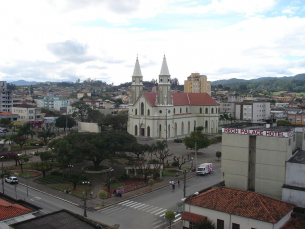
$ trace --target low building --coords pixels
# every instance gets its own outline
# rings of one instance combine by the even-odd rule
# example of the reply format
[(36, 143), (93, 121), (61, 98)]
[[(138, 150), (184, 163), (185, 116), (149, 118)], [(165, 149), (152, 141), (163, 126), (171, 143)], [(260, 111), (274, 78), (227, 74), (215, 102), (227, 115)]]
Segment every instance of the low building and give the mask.
[(23, 123), (28, 122), (42, 122), (42, 117), (41, 108), (39, 108), (29, 105), (17, 105), (15, 108), (14, 106), (11, 113), (19, 115), (19, 121)]
[(197, 220), (202, 220), (206, 219), (212, 221), (215, 225), (217, 229), (252, 229), (256, 228), (265, 229), (279, 229), (289, 221), (295, 205), (265, 196), (254, 192), (241, 190), (225, 187), (220, 187), (202, 193), (196, 196), (192, 195), (184, 200), (184, 213), (182, 214), (183, 226), (184, 229), (193, 227)]
[(16, 123), (19, 122), (19, 115), (17, 114), (15, 114), (7, 112), (3, 112), (1, 113), (0, 114), (0, 119), (10, 118), (8, 119), (10, 119), (12, 123)]
[(299, 150), (286, 162), (286, 169), (285, 184), (283, 185), (282, 194), (282, 200), (286, 202), (294, 204), (301, 208), (305, 208), (305, 151)]
[(95, 229), (100, 228), (109, 229), (113, 228), (114, 229), (118, 229), (119, 225), (110, 226), (94, 220), (86, 218), (80, 215), (67, 210), (63, 209), (31, 219), (21, 222), (11, 224), (10, 227), (11, 229), (40, 228), (42, 229), (47, 228), (51, 229), (52, 228), (63, 228), (84, 229)]
[(305, 125), (305, 113), (299, 113), (297, 114), (288, 114), (288, 121), (295, 124), (300, 124)]
[(22, 200), (17, 200), (7, 195), (0, 193), (0, 228), (3, 229), (9, 229), (10, 224), (19, 222), (33, 218), (38, 217), (36, 216), (42, 215), (41, 210), (41, 208), (37, 207), (37, 206)]
[(259, 102), (244, 100), (246, 101), (244, 101), (240, 103), (236, 103), (235, 108), (235, 115), (236, 119), (241, 120), (248, 120), (254, 122), (262, 121), (267, 119), (270, 118), (270, 102)]

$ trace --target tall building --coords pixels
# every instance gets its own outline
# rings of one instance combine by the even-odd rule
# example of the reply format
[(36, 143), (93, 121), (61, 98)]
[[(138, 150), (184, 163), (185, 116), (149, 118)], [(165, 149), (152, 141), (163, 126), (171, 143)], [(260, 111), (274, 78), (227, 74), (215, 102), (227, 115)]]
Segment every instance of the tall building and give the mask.
[(187, 93), (208, 93), (211, 97), (211, 82), (209, 81), (207, 81), (207, 76), (205, 75), (201, 75), (198, 73), (191, 73), (191, 74), (184, 82), (184, 92)]
[(5, 81), (0, 81), (0, 94), (1, 92), (0, 101), (0, 112), (8, 112), (12, 113), (13, 102), (12, 95), (12, 91), (8, 90), (7, 87), (7, 82)]
[(218, 133), (218, 110), (219, 104), (212, 99), (208, 93), (172, 93), (170, 89), (170, 75), (165, 56), (164, 56), (158, 82), (158, 88), (157, 92), (143, 92), (143, 78), (138, 59), (137, 58), (132, 78), (132, 94), (129, 105), (128, 124), (127, 131), (134, 136), (144, 136), (156, 138), (166, 138), (183, 136), (187, 135), (197, 127), (199, 126), (203, 126), (206, 133)]
[(299, 127), (288, 127), (270, 126), (270, 124), (262, 125), (241, 125), (239, 126), (228, 126), (222, 129), (222, 160), (221, 165), (222, 177), (227, 187), (235, 188), (245, 190), (249, 190), (278, 199), (282, 199), (282, 187), (285, 182), (286, 162), (298, 148), (304, 150), (305, 144), (305, 136), (304, 132), (305, 128)]
[(44, 99), (36, 99), (36, 101), (37, 107), (44, 108), (46, 108), (52, 110), (60, 111), (61, 106), (62, 107), (66, 107), (71, 104), (70, 103), (69, 99), (60, 99), (59, 97), (49, 96), (45, 96)]

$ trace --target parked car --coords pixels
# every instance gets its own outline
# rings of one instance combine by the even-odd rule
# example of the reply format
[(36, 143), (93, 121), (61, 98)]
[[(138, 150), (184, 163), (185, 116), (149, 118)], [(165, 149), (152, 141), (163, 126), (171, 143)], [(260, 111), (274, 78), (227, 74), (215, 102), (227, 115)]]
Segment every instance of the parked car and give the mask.
[(4, 133), (9, 132), (8, 129), (4, 129), (6, 128), (2, 129), (4, 128), (0, 129), (0, 133)]
[(18, 182), (18, 181), (17, 177), (12, 176), (10, 177), (5, 178), (5, 182), (12, 184), (17, 184)]

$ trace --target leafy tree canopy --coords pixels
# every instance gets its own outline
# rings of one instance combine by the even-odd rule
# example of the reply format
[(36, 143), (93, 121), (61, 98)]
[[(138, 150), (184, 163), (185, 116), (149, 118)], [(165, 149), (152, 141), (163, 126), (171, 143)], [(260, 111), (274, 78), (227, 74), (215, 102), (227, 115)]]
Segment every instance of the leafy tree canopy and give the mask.
[(191, 149), (195, 149), (195, 142), (197, 142), (197, 149), (200, 149), (208, 147), (210, 145), (210, 141), (207, 136), (200, 131), (194, 131), (192, 132), (191, 132), (190, 136), (183, 139), (183, 141), (186, 147)]

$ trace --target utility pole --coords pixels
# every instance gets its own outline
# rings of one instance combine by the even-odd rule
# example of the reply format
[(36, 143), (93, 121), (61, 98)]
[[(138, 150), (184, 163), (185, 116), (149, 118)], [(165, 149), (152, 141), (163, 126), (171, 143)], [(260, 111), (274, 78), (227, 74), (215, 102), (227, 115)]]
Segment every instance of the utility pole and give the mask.
[(186, 171), (185, 169), (183, 173), (184, 177), (184, 190), (183, 188), (184, 195), (184, 199), (186, 196)]
[(197, 172), (197, 142), (195, 142), (195, 169)]

